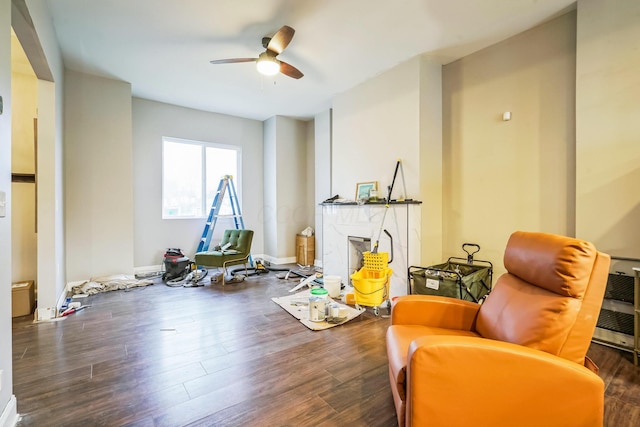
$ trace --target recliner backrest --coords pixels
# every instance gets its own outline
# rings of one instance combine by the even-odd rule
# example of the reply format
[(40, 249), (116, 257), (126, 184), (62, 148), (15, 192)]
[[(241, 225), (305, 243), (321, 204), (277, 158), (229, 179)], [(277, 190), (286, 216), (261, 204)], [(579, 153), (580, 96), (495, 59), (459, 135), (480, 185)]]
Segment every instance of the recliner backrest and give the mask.
[(483, 337), (522, 345), (550, 353), (578, 363), (583, 363), (599, 314), (606, 285), (610, 259), (608, 255), (598, 252), (593, 244), (582, 240), (546, 233), (520, 232), (511, 234), (504, 256), (504, 264), (507, 272), (498, 279), (491, 293), (481, 307), (476, 322), (476, 330)]

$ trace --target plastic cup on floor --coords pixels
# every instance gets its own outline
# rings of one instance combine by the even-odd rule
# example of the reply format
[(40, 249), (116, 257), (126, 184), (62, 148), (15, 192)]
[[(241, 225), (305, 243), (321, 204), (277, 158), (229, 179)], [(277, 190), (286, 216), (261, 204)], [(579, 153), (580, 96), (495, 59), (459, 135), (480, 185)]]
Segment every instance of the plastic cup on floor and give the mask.
[(329, 297), (334, 298), (339, 298), (341, 291), (341, 280), (340, 276), (326, 276), (323, 278), (324, 288), (328, 291)]

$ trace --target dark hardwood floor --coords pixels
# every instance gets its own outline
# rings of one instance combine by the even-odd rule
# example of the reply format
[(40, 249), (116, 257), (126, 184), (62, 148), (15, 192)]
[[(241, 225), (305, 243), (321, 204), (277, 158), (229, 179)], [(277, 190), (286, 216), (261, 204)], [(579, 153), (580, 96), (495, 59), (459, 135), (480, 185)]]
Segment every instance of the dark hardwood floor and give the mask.
[[(20, 426), (391, 426), (397, 425), (388, 380), (384, 335), (389, 322), (387, 317), (376, 317), (369, 311), (347, 324), (324, 331), (312, 332), (269, 299), (284, 296), (297, 281), (277, 279), (273, 272), (223, 287), (219, 284), (196, 288), (172, 288), (160, 283), (149, 286), (98, 294), (82, 301), (90, 307), (61, 321), (34, 324), (28, 316), (13, 321), (13, 348), (14, 390), (21, 416)], [(600, 367), (606, 386), (605, 425), (621, 427), (640, 425), (640, 370), (633, 365), (630, 355), (594, 343), (588, 353)]]

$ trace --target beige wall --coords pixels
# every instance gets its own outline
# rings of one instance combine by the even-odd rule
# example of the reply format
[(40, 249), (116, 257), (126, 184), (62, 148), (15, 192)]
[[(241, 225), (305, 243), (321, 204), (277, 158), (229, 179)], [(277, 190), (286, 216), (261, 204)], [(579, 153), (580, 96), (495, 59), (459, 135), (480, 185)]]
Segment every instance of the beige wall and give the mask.
[[(37, 79), (17, 38), (12, 34), (12, 63), (11, 84), (12, 98), (11, 109), (12, 154), (12, 173), (35, 174), (35, 166), (34, 120), (37, 116)], [(36, 193), (34, 183), (16, 182), (12, 184), (12, 282), (37, 279)]]
[(578, 4), (577, 61), (577, 102), (576, 106), (577, 130), (577, 234), (596, 243), (599, 248), (616, 256), (640, 258), (640, 14), (640, 2), (636, 0), (580, 0)]
[(11, 107), (12, 109), (12, 171), (15, 173), (26, 173), (31, 174), (35, 173), (34, 117), (37, 118), (37, 79), (33, 73), (27, 74), (13, 71), (11, 78), (12, 93), (17, 94), (13, 98)]
[[(502, 270), (502, 256), (508, 236), (515, 230), (541, 231), (574, 235), (574, 171), (575, 29), (576, 25), (575, 12), (561, 17), (445, 66), (443, 70), (443, 124), (444, 200), (443, 227), (445, 256), (460, 256), (462, 244), (469, 241), (483, 247), (477, 258), (494, 261), (498, 275)], [(508, 110), (512, 115), (511, 121), (502, 121), (502, 114)]]
[[(403, 160), (403, 167), (407, 175), (412, 176), (419, 174), (420, 192), (419, 197), (408, 196), (422, 201), (421, 216), (420, 257), (424, 265), (432, 265), (442, 262), (443, 234), (443, 187), (442, 124), (442, 66), (422, 56), (421, 60), (419, 113), (420, 121), (420, 130), (419, 134), (420, 148), (418, 162), (413, 161), (409, 162)], [(416, 236), (411, 236), (409, 244), (414, 243)], [(396, 182), (396, 186), (401, 189), (400, 182)], [(412, 168), (418, 169), (413, 172)]]
[(133, 274), (133, 190), (131, 84), (92, 76), (67, 70), (65, 74), (65, 189), (67, 280), (72, 281), (114, 274)]

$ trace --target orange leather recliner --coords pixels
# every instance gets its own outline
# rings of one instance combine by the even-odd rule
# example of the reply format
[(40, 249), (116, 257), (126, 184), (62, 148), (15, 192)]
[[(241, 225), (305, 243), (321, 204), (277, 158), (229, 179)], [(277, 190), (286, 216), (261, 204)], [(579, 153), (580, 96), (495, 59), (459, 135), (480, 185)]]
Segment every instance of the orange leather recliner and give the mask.
[(498, 280), (483, 305), (444, 297), (420, 295), (410, 295), (397, 298), (392, 307), (391, 322), (386, 338), (391, 388), (400, 426), (483, 426), (500, 427), (601, 426), (603, 422), (604, 384), (597, 374), (597, 368), (586, 355), (599, 314), (607, 281), (610, 259), (609, 255), (599, 252), (590, 242), (546, 233), (514, 232), (509, 239), (504, 256), (505, 273)]

